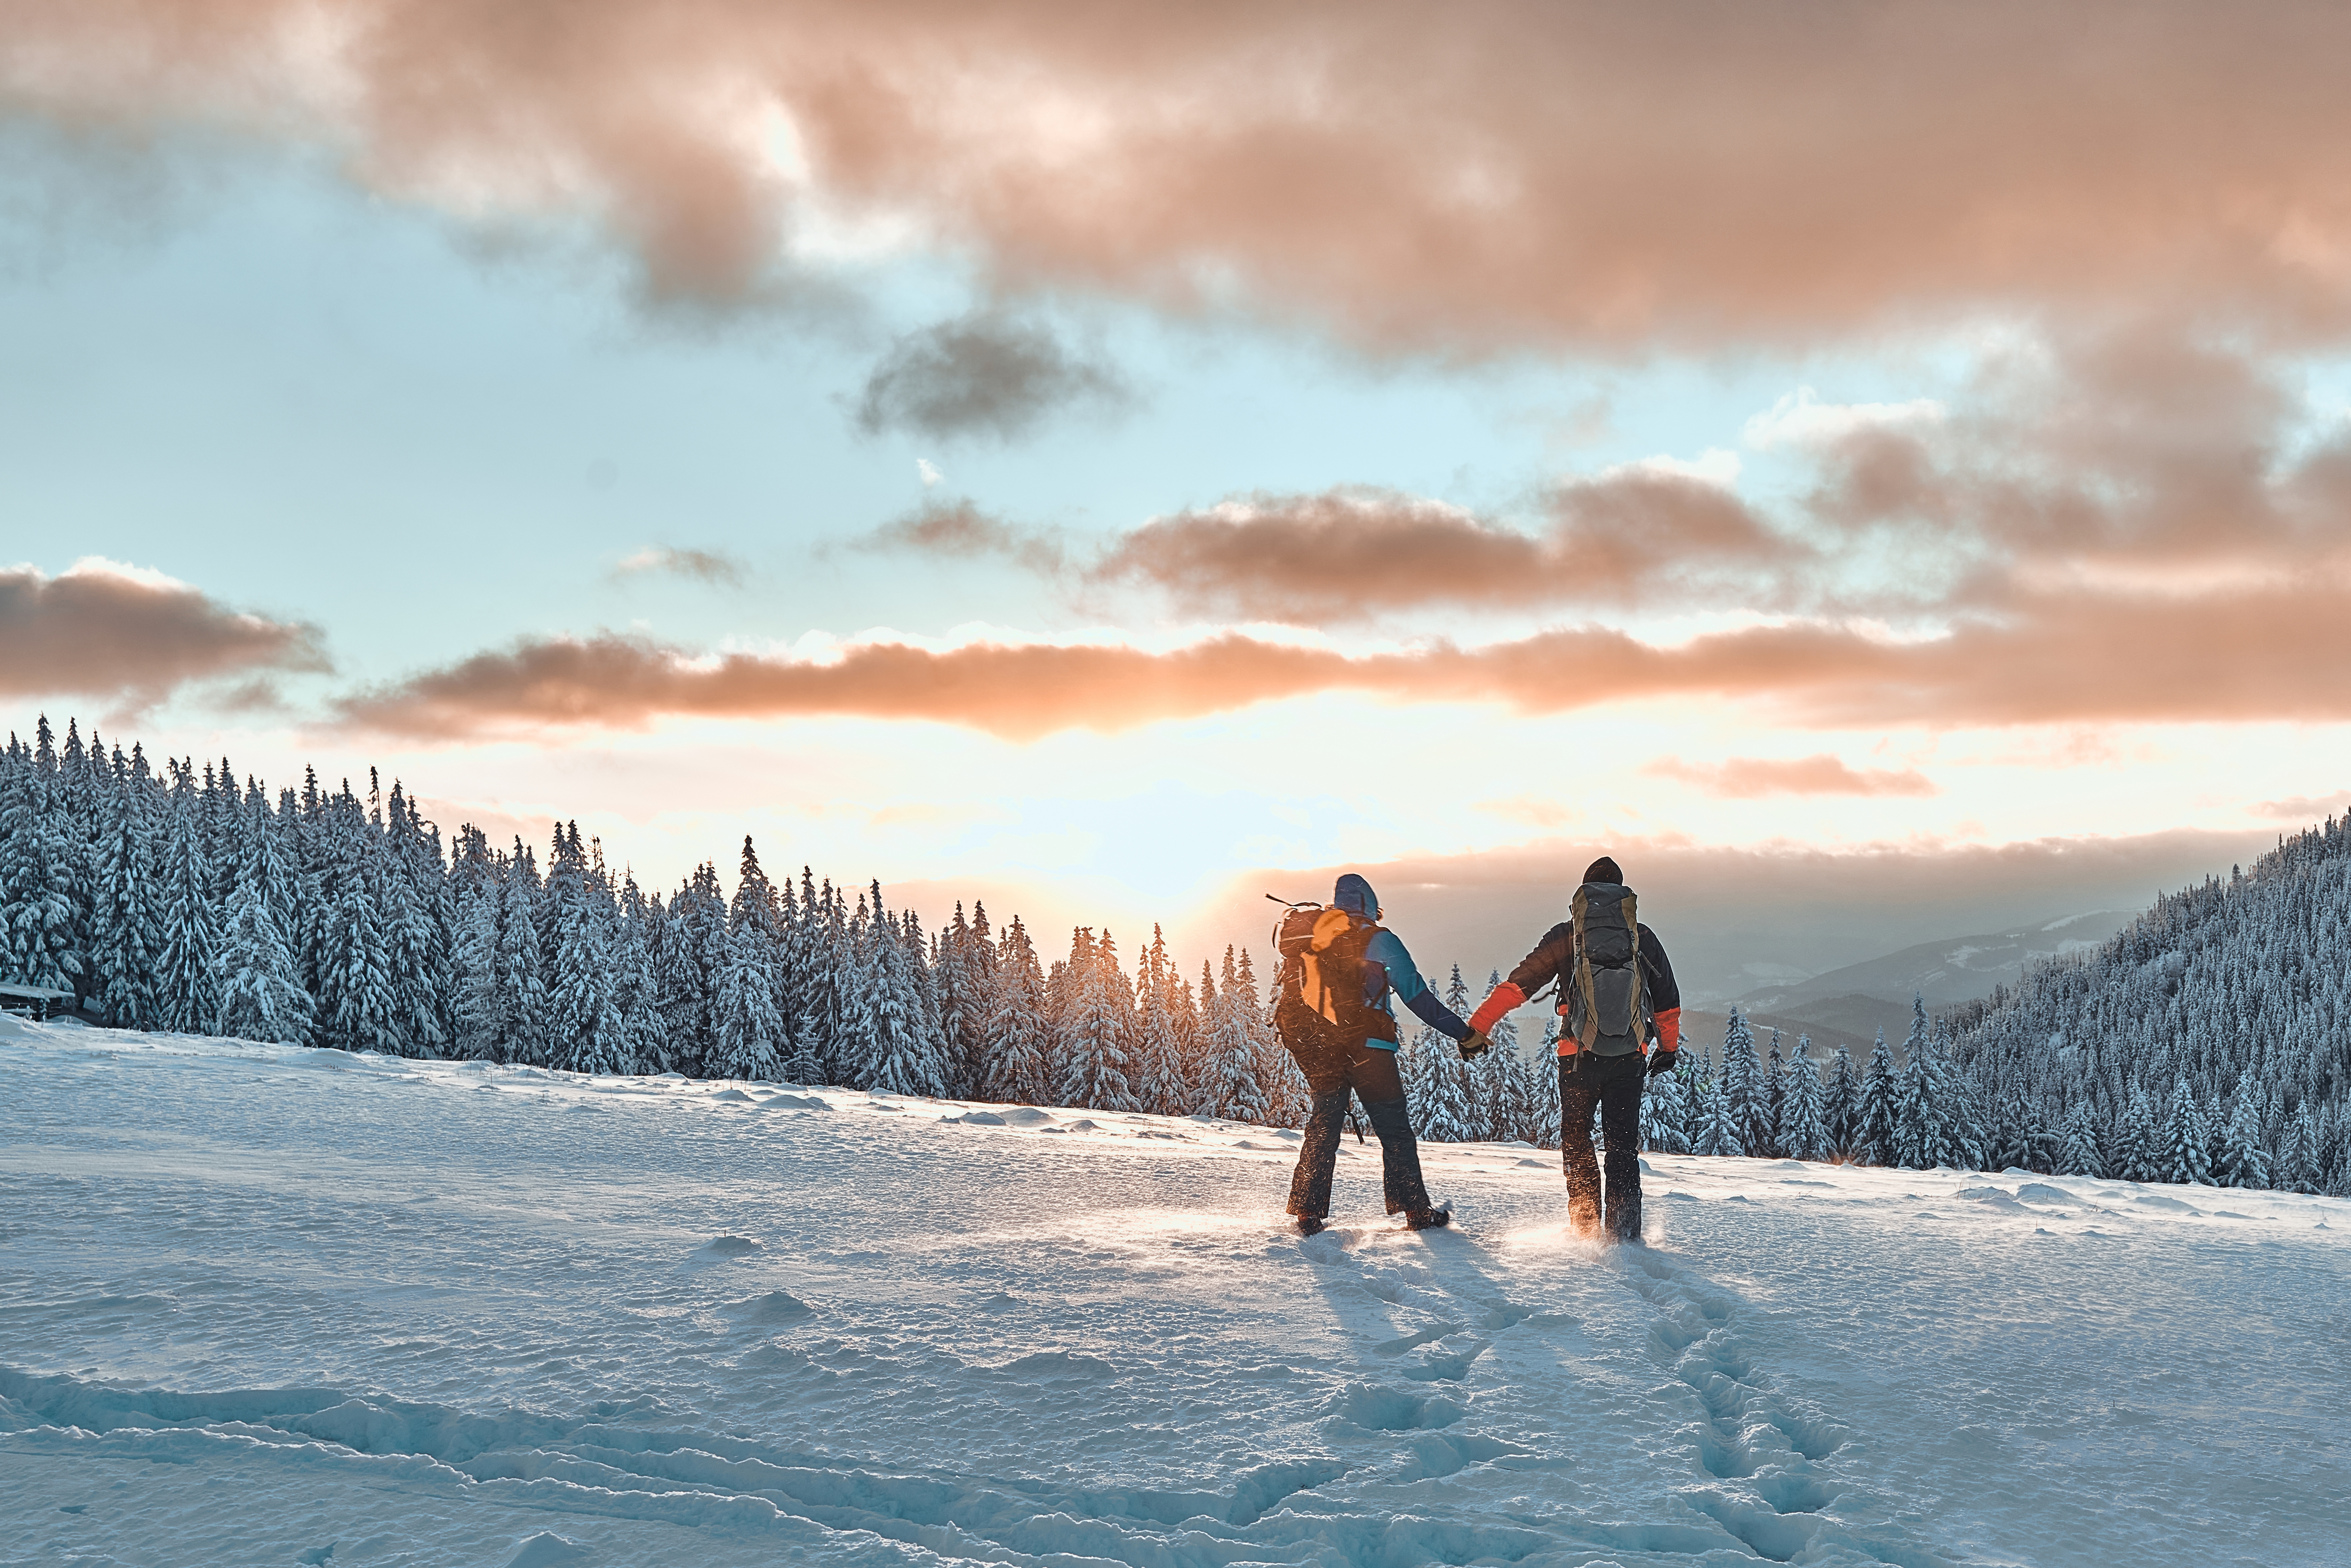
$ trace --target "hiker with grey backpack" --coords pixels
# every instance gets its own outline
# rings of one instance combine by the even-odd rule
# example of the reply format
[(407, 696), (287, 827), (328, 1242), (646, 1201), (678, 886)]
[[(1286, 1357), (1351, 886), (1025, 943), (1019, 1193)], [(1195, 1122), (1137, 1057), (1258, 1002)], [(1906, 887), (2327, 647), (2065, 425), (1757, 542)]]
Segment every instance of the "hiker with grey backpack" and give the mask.
[[(1637, 901), (1614, 860), (1604, 856), (1593, 862), (1571, 902), (1570, 919), (1553, 927), (1474, 1011), (1468, 1025), (1481, 1038), (1506, 1014), (1555, 984), (1561, 1028), (1557, 1062), (1562, 1117), (1561, 1141), (1572, 1231), (1578, 1236), (1629, 1241), (1640, 1240), (1639, 1100), (1646, 1078), (1671, 1071), (1678, 1060), (1680, 998), (1669, 959), (1654, 933), (1638, 920)], [(1606, 1153), (1605, 1188), (1591, 1139), (1595, 1109), (1599, 1114)]]
[(1366, 879), (1350, 873), (1338, 878), (1332, 904), (1288, 904), (1273, 937), (1281, 960), (1274, 1019), (1277, 1033), (1301, 1070), (1313, 1097), (1287, 1206), (1298, 1230), (1311, 1236), (1326, 1225), (1343, 1121), (1348, 1116), (1350, 1094), (1358, 1097), (1382, 1146), (1384, 1193), (1387, 1213), (1403, 1215), (1409, 1228), (1421, 1229), (1449, 1224), (1450, 1212), (1433, 1204), (1426, 1186), (1396, 1058), (1398, 1030), (1387, 998), (1392, 991), (1431, 1028), (1457, 1041), (1465, 1059), (1487, 1049), (1489, 1042), (1437, 998), (1397, 936), (1380, 925), (1381, 905)]

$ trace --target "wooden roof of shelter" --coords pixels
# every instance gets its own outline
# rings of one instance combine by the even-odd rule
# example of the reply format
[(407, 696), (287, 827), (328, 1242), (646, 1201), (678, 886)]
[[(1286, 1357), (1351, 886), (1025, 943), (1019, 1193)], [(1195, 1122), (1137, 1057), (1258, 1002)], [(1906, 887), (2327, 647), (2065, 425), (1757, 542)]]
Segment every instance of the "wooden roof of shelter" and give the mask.
[(0, 997), (41, 1002), (71, 1001), (75, 994), (71, 991), (28, 986), (7, 982), (0, 982)]

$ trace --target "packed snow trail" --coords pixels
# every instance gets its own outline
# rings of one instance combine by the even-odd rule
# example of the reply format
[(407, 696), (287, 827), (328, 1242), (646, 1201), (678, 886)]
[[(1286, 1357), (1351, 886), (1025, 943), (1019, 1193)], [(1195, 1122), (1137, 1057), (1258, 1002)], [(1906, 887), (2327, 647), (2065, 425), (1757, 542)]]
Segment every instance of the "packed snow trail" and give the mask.
[(2351, 1561), (2349, 1204), (2280, 1195), (1651, 1155), (1652, 1248), (1598, 1250), (1564, 1239), (1557, 1155), (1509, 1145), (1426, 1148), (1432, 1186), (1460, 1207), (1461, 1229), (1410, 1234), (1378, 1218), (1376, 1152), (1345, 1146), (1336, 1228), (1301, 1241), (1277, 1213), (1295, 1140), (1246, 1124), (874, 1097), (841, 1090), (628, 1080), (5, 1023), (0, 1032), (0, 1563), (1003, 1563), (1294, 1564), (1806, 1563), (2285, 1563)]

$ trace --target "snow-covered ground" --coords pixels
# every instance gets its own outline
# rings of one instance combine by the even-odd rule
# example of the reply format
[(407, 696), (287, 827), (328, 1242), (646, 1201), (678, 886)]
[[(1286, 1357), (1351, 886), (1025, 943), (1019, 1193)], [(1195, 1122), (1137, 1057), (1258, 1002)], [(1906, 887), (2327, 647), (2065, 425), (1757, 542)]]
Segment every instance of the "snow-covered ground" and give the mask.
[(952, 1559), (1062, 1564), (1864, 1563), (2300, 1563), (2351, 1562), (2351, 1204), (2270, 1194), (1652, 1156), (1652, 1248), (1600, 1250), (1564, 1239), (1556, 1156), (1511, 1145), (1428, 1149), (1432, 1185), (1460, 1209), (1457, 1231), (1407, 1234), (1377, 1217), (1376, 1148), (1345, 1147), (1340, 1196), (1355, 1221), (1301, 1241), (1279, 1216), (1293, 1136), (1233, 1124), (396, 1060), (0, 1022), (0, 1563), (916, 1563)]

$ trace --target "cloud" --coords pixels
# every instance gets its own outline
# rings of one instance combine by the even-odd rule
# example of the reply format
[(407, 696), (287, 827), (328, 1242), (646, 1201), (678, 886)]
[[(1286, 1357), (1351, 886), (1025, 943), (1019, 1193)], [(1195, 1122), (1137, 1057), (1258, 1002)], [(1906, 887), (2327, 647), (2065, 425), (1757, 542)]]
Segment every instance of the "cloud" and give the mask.
[(2351, 321), (2351, 159), (2339, 92), (2351, 16), (2330, 5), (1917, 7), (1764, 12), (1730, 4), (1640, 8), (1513, 0), (1432, 10), (1391, 0), (1330, 8), (1105, 5), (1079, 18), (1042, 0), (987, 7), (701, 0), (684, 5), (519, 8), (439, 0), (225, 0), (176, 6), (122, 0), (17, 0), (0, 47), (0, 96), (34, 114), (158, 127), (204, 120), (322, 145), (371, 187), (469, 214), (586, 214), (641, 256), (659, 289), (717, 297), (750, 290), (780, 252), (918, 241), (972, 257), (1004, 283), (1104, 289), (1188, 307), (1239, 301), (1327, 319), (1363, 340), (1520, 348), (1531, 341), (1710, 343), (1928, 322), (1968, 310), (2179, 308), (2280, 332), (2341, 335)]
[(1065, 728), (1120, 730), (1322, 692), (1352, 691), (1398, 703), (1486, 703), (1532, 715), (1658, 699), (1708, 699), (1758, 706), (1779, 722), (1832, 728), (1909, 724), (1956, 727), (2116, 720), (2351, 719), (2351, 689), (2338, 676), (2351, 663), (2351, 622), (2341, 591), (2304, 582), (2210, 596), (2199, 602), (2191, 635), (2164, 597), (2058, 595), (2021, 601), (2005, 618), (1967, 618), (1938, 637), (1900, 641), (1858, 626), (1815, 622), (1755, 626), (1660, 646), (1604, 625), (1562, 629), (1471, 650), (1440, 643), (1407, 652), (1353, 654), (1227, 633), (1165, 653), (1126, 646), (983, 643), (939, 651), (889, 642), (854, 645), (825, 662), (738, 653), (713, 655), (621, 634), (529, 640), (345, 699), (339, 715), (350, 725), (421, 737), (572, 727), (635, 728), (672, 715), (758, 718), (839, 714), (963, 725), (1020, 741)]
[(0, 569), (0, 693), (25, 695), (65, 694), (120, 696), (141, 705), (156, 701), (187, 682), (261, 671), (320, 672), (330, 668), (318, 628), (232, 611), (194, 588), (159, 573), (89, 557), (52, 579), (30, 565)]
[(1951, 630), (1956, 617), (2022, 618), (2060, 592), (2193, 606), (2250, 589), (2328, 582), (2351, 592), (2351, 425), (2313, 405), (2281, 371), (2233, 349), (2146, 327), (2062, 338), (1990, 360), (1957, 400), (1829, 406), (1799, 391), (1750, 425), (1757, 442), (1791, 449), (1796, 478), (1762, 501), (1740, 495), (1727, 452), (1687, 464), (1658, 458), (1549, 482), (1505, 517), (1392, 489), (1348, 485), (1313, 492), (1255, 492), (1153, 518), (1083, 550), (1012, 524), (937, 536), (895, 525), (873, 537), (875, 547), (1015, 559), (1072, 589), (1144, 588), (1189, 617), (1325, 627), (1439, 609), (1545, 611), (1707, 605), (1835, 622), (1873, 618), (1917, 640)]
[(981, 509), (967, 499), (929, 501), (852, 542), (852, 549), (872, 552), (907, 551), (951, 560), (966, 560), (994, 557), (1009, 559), (1043, 576), (1055, 576), (1063, 570), (1066, 554), (1058, 536), (1047, 530), (1019, 528)]
[(1718, 799), (1752, 799), (1777, 794), (1929, 797), (1940, 792), (1933, 782), (1917, 770), (1854, 769), (1831, 754), (1816, 754), (1797, 759), (1731, 758), (1718, 765), (1689, 764), (1670, 757), (1653, 763), (1644, 769), (1652, 776), (1677, 779)]
[(1108, 366), (1071, 353), (1047, 328), (986, 311), (927, 328), (902, 338), (870, 374), (858, 403), (855, 421), (869, 434), (894, 429), (945, 438), (984, 434), (1006, 441), (1026, 434), (1052, 413), (1073, 406), (1115, 407), (1131, 396), (1123, 380)]
[(740, 558), (728, 551), (655, 546), (643, 549), (616, 562), (615, 576), (625, 577), (660, 573), (685, 578), (716, 587), (741, 587), (747, 580), (748, 570)]
[(1087, 583), (1149, 586), (1186, 613), (1310, 625), (1340, 623), (1436, 604), (1500, 608), (1636, 603), (1707, 580), (1739, 575), (1752, 592), (1775, 570), (1805, 559), (1809, 549), (1776, 533), (1736, 496), (1710, 479), (1650, 465), (1634, 465), (1551, 487), (1540, 499), (1545, 522), (1529, 532), (1438, 501), (1379, 488), (1350, 486), (1307, 494), (1256, 494), (1152, 520), (1108, 543), (1081, 571)]
[(2338, 791), (2329, 795), (2292, 797), (2258, 802), (2249, 809), (2252, 814), (2265, 819), (2302, 825), (2332, 819), (2351, 806), (2351, 791)]

